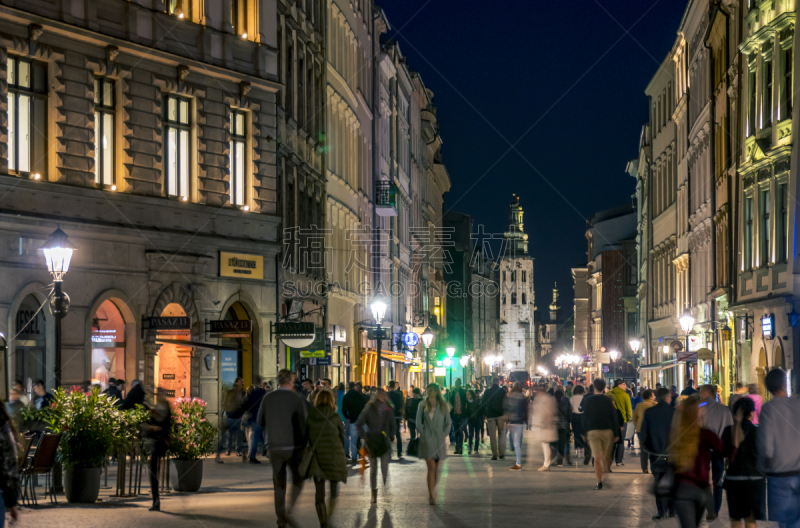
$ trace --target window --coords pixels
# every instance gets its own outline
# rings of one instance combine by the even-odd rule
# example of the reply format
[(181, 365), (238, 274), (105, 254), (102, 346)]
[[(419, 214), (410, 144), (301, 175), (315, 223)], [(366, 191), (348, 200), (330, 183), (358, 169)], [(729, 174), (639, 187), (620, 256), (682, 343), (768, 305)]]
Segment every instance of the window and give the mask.
[(748, 120), (748, 137), (755, 134), (756, 122), (756, 73), (754, 70), (749, 72), (749, 78), (748, 85), (749, 97)]
[(167, 14), (175, 15), (181, 18), (185, 18), (191, 21), (192, 17), (191, 8), (192, 0), (165, 0)]
[(636, 337), (638, 333), (638, 321), (636, 312), (627, 312), (627, 335), (631, 338)]
[(747, 270), (752, 268), (752, 254), (753, 232), (753, 198), (751, 196), (745, 198), (744, 215), (744, 258), (743, 269)]
[(246, 174), (245, 170), (246, 164), (246, 129), (245, 112), (238, 110), (232, 110), (231, 115), (230, 168), (230, 205), (245, 206), (245, 189)]
[(189, 167), (190, 151), (190, 105), (188, 99), (173, 95), (166, 95), (165, 115), (164, 119), (165, 127), (166, 152), (165, 173), (166, 192), (167, 196), (180, 198), (184, 201), (188, 200), (189, 190), (190, 171)]
[(786, 262), (788, 257), (788, 235), (789, 215), (788, 183), (779, 183), (777, 189), (778, 193), (776, 205), (778, 207), (777, 228), (776, 262)]
[(784, 62), (783, 60), (783, 85), (781, 91), (782, 96), (781, 107), (779, 117), (780, 120), (790, 118), (792, 114), (793, 84), (792, 79), (793, 81), (793, 47), (789, 47), (783, 51)]
[(511, 296), (511, 303), (512, 305), (516, 305), (517, 298), (516, 293), (512, 293)]
[(97, 185), (115, 188), (114, 166), (115, 112), (114, 81), (106, 78), (96, 78), (94, 90), (95, 120), (95, 181)]
[[(248, 12), (247, 5), (247, 0), (231, 0), (231, 20), (234, 27), (234, 33), (245, 39), (248, 39), (247, 26), (247, 16)], [(250, 35), (251, 38), (256, 35)]]
[(522, 270), (522, 282), (526, 282), (526, 270)]
[(502, 275), (503, 279), (502, 277), (503, 282), (506, 282), (507, 281), (506, 272), (507, 271), (503, 271)]
[(763, 266), (769, 264), (770, 260), (770, 221), (769, 223), (771, 209), (770, 206), (770, 193), (769, 189), (762, 189), (759, 193), (759, 204), (760, 220), (759, 231), (760, 241), (759, 264)]
[(523, 305), (526, 305), (527, 303), (526, 294), (523, 292), (521, 296), (521, 300)]
[(762, 118), (762, 126), (765, 127), (770, 125), (772, 120), (773, 71), (773, 61), (764, 61), (764, 84), (763, 102), (764, 104)]
[(516, 271), (512, 271), (511, 274), (511, 282), (516, 282)]
[(33, 174), (36, 179), (46, 172), (47, 150), (47, 96), (46, 64), (13, 57), (7, 59), (8, 111), (8, 170), (23, 174)]

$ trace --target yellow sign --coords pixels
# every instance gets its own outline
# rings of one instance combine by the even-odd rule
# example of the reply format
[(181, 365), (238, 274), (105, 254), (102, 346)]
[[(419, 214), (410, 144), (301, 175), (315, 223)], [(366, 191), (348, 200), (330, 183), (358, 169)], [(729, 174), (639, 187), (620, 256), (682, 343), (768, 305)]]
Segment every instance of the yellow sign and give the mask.
[(301, 358), (325, 358), (325, 350), (303, 350), (299, 352)]
[(409, 369), (409, 372), (412, 373), (421, 373), (422, 371), (422, 366), (419, 364), (412, 364)]
[(220, 252), (220, 268), (219, 273), (220, 277), (230, 277), (262, 280), (264, 277), (263, 256), (258, 255), (254, 255)]

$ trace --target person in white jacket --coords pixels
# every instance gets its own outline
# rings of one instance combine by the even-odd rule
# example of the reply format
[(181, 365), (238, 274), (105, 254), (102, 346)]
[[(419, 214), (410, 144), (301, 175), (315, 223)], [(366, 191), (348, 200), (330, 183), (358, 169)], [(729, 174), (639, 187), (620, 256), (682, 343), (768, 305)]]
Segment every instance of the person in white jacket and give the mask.
[(546, 392), (543, 387), (539, 387), (535, 394), (533, 402), (533, 428), (535, 436), (542, 444), (544, 456), (544, 462), (542, 467), (537, 471), (550, 471), (551, 455), (551, 442), (555, 442), (558, 438), (557, 427), (557, 415), (555, 398)]

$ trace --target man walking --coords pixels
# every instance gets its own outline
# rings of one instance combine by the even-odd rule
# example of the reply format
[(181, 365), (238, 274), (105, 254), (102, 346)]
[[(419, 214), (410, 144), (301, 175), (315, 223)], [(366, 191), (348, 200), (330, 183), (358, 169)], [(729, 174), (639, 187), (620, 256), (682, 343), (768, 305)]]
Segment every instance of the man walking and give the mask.
[(343, 396), (343, 407), (342, 411), (349, 425), (349, 445), (344, 445), (346, 453), (350, 458), (353, 465), (357, 464), (359, 458), (358, 451), (358, 436), (355, 424), (360, 414), (363, 410), (367, 402), (367, 398), (362, 394), (360, 383), (349, 382), (349, 391)]
[(643, 400), (637, 404), (633, 414), (633, 423), (637, 434), (639, 438), (640, 454), (640, 462), (643, 473), (648, 473), (648, 458), (647, 451), (643, 448), (644, 444), (642, 439), (641, 430), (645, 411), (657, 405), (654, 391), (650, 389), (646, 389), (642, 396)]
[[(631, 399), (627, 392), (627, 383), (622, 379), (615, 379), (614, 384), (614, 388), (605, 395), (609, 397), (614, 401), (614, 407), (622, 414), (622, 420), (620, 433), (623, 440), (626, 435), (628, 422), (632, 420), (632, 410)], [(614, 458), (617, 465), (624, 465), (623, 459), (624, 455), (624, 442), (615, 445), (614, 452)]]
[[(282, 368), (278, 374), (278, 389), (264, 396), (258, 413), (257, 422), (259, 426), (266, 428), (269, 441), (269, 458), (272, 465), (275, 509), (278, 520), (278, 526), (282, 528), (288, 526), (290, 521), (288, 516), (301, 492), (304, 477), (300, 475), (299, 469), (303, 450), (307, 443), (307, 406), (302, 396), (294, 391), (294, 373)], [(291, 470), (292, 478), (292, 491), (290, 505), (286, 508), (287, 468)]]
[(606, 385), (605, 380), (597, 378), (593, 383), (595, 394), (585, 397), (582, 403), (584, 423), (587, 440), (595, 459), (595, 470), (597, 481), (596, 489), (600, 491), (603, 487), (603, 481), (604, 473), (610, 471), (610, 457), (614, 444), (619, 439), (616, 432), (620, 431), (618, 416), (612, 399), (603, 395)]
[(389, 390), (388, 394), (391, 406), (393, 407), (396, 424), (396, 431), (398, 459), (402, 461), (402, 441), (400, 433), (400, 427), (402, 423), (404, 408), (404, 395), (398, 384), (394, 379), (388, 383)]
[[(650, 465), (656, 484), (662, 479), (668, 468), (668, 462), (667, 453), (669, 445), (670, 433), (674, 410), (671, 404), (672, 395), (669, 389), (663, 387), (656, 390), (657, 404), (644, 412), (640, 435), (640, 441), (643, 450), (646, 450), (649, 456)], [(656, 497), (657, 513), (652, 519), (657, 520), (664, 519), (668, 513), (670, 517), (674, 516), (674, 507), (673, 502)]]
[(767, 390), (771, 393), (772, 399), (762, 407), (757, 430), (759, 464), (767, 478), (767, 488), (769, 520), (778, 522), (781, 528), (800, 528), (800, 443), (797, 439), (800, 422), (800, 398), (796, 395), (789, 398), (787, 393), (786, 374), (782, 369), (775, 368), (766, 375), (765, 382)]
[[(716, 401), (717, 390), (715, 385), (702, 385), (698, 391), (702, 400), (701, 406), (703, 426), (715, 433), (718, 437), (722, 438), (722, 434), (726, 427), (733, 425), (733, 419), (730, 409), (726, 406)], [(722, 504), (723, 490), (719, 483), (725, 468), (725, 457), (712, 450), (711, 457), (711, 463), (713, 490), (713, 504), (710, 500), (707, 508), (708, 512), (707, 520), (711, 523), (718, 515)]]
[(462, 389), (462, 382), (460, 378), (456, 378), (454, 388), (449, 395), (449, 400), (451, 415), (452, 426), (455, 433), (455, 454), (463, 454), (464, 432), (467, 423), (466, 402), (466, 391)]
[[(249, 395), (244, 405), (245, 411), (252, 417), (257, 415), (264, 397), (267, 394), (265, 389), (261, 387), (261, 378), (257, 376), (255, 379), (254, 389)], [(256, 457), (259, 440), (263, 437), (263, 428), (259, 425), (258, 421), (251, 418), (252, 422), (251, 435), (249, 449), (249, 463), (254, 464), (258, 464), (262, 463)]]
[(732, 410), (735, 404), (739, 399), (747, 394), (747, 389), (742, 382), (736, 382), (735, 386), (735, 390), (730, 394), (728, 403), (728, 407)]
[(242, 438), (241, 419), (244, 412), (244, 403), (243, 378), (236, 378), (232, 388), (227, 392), (223, 402), (223, 408), (225, 412), (224, 427), (220, 432), (218, 447), (215, 461), (218, 463), (223, 463), (220, 456), (225, 444), (225, 440), (227, 436), (227, 450), (226, 454), (230, 455), (234, 442), (237, 455), (242, 456)]
[(698, 392), (694, 387), (694, 380), (690, 378), (686, 380), (686, 387), (681, 391), (680, 395), (685, 396), (690, 396)]
[(492, 453), (492, 460), (498, 460), (498, 438), (499, 440), (499, 458), (503, 460), (505, 455), (504, 416), (504, 401), (506, 397), (506, 393), (504, 389), (499, 386), (499, 378), (495, 376), (492, 380), (492, 386), (486, 390), (483, 397), (487, 421), (488, 431)]

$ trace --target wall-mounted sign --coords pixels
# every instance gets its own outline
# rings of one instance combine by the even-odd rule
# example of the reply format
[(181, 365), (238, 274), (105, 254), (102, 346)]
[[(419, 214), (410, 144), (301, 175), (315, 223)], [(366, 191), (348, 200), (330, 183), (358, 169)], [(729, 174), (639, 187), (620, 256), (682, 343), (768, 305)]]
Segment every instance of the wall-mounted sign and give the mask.
[(687, 351), (678, 351), (676, 355), (677, 361), (682, 362), (696, 362), (698, 358), (698, 351)]
[(300, 358), (325, 358), (325, 350), (323, 349), (321, 350), (300, 350)]
[(221, 382), (222, 384), (229, 387), (233, 385), (237, 377), (239, 376), (238, 371), (239, 370), (238, 351), (234, 350), (224, 350), (220, 352)]
[(207, 322), (209, 335), (211, 337), (241, 338), (250, 336), (252, 332), (252, 320), (213, 320)]
[(419, 337), (416, 333), (412, 332), (407, 333), (403, 334), (403, 341), (406, 346), (410, 348), (414, 348), (419, 342)]
[(176, 375), (173, 373), (171, 374), (163, 374), (162, 377), (163, 380), (174, 380), (176, 379)]
[(347, 334), (345, 326), (335, 325), (330, 325), (333, 326), (333, 341), (339, 343), (347, 343)]
[(185, 335), (189, 334), (191, 326), (191, 318), (184, 316), (168, 316), (164, 317), (143, 317), (142, 324), (142, 331), (149, 330), (154, 330), (163, 335)]
[(773, 340), (775, 336), (775, 318), (774, 314), (764, 315), (761, 319), (762, 337), (766, 340)]
[(220, 252), (220, 268), (219, 275), (222, 277), (230, 277), (263, 280), (263, 256), (223, 252)]
[(176, 394), (176, 392), (173, 388), (173, 390), (164, 389), (162, 388), (158, 388), (159, 392), (161, 393), (166, 397), (170, 398), (174, 398)]

